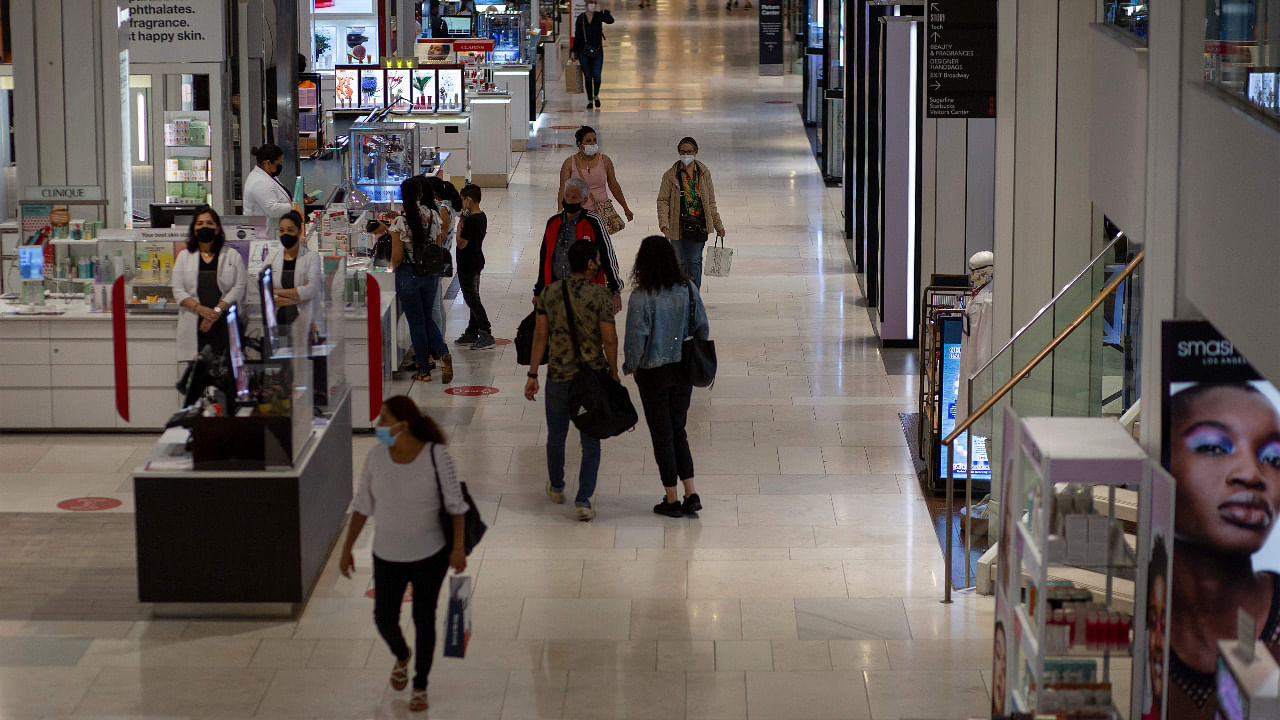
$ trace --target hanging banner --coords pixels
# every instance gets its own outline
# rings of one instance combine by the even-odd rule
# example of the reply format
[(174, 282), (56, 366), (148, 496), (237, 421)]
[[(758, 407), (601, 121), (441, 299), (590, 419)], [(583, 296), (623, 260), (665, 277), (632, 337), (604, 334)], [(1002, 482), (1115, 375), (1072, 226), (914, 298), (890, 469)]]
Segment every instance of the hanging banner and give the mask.
[(783, 21), (782, 4), (776, 0), (762, 0), (758, 5), (759, 45), (759, 56), (760, 74), (765, 75), (781, 74), (784, 61), (783, 40)]
[(226, 57), (224, 34), (224, 3), (207, 0), (130, 0), (128, 31), (130, 63), (167, 63), (222, 62)]
[(1216, 702), (1216, 642), (1234, 639), (1238, 611), (1243, 610), (1254, 618), (1261, 648), (1280, 658), (1280, 533), (1273, 532), (1280, 506), (1280, 391), (1259, 375), (1229, 339), (1225, 338), (1207, 321), (1167, 321), (1163, 324), (1162, 413), (1163, 462), (1176, 481), (1175, 521), (1171, 580), (1169, 676), (1152, 695), (1170, 718), (1210, 716)]

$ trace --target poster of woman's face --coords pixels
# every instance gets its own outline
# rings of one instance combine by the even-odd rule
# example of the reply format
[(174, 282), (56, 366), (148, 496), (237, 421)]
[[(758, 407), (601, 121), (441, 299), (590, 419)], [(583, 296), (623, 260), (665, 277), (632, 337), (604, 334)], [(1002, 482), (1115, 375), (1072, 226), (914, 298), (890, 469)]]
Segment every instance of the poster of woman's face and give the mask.
[(1280, 570), (1280, 537), (1271, 532), (1280, 502), (1280, 393), (1266, 381), (1222, 383), (1183, 383), (1170, 386), (1169, 468), (1177, 483), (1175, 526), (1179, 539), (1209, 546), (1229, 555), (1252, 555), (1255, 570)]

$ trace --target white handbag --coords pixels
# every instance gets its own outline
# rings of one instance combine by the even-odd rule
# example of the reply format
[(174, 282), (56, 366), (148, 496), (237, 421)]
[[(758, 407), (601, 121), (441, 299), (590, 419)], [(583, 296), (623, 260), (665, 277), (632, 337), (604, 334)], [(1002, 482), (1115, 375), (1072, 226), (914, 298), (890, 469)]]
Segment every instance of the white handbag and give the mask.
[(733, 248), (724, 246), (724, 240), (721, 235), (707, 247), (704, 271), (705, 275), (716, 277), (726, 277), (730, 275), (734, 252)]

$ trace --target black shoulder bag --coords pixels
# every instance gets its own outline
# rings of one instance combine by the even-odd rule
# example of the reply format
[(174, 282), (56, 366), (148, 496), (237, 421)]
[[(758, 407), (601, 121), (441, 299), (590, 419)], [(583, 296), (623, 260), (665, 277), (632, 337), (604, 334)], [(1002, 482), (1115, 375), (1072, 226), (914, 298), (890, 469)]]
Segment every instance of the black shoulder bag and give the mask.
[(632, 429), (638, 423), (638, 415), (627, 390), (622, 384), (611, 377), (607, 369), (596, 370), (585, 363), (581, 350), (567, 279), (562, 284), (568, 324), (578, 369), (569, 389), (570, 413), (573, 423), (582, 432), (593, 438), (604, 439), (615, 436)]
[[(462, 495), (468, 507), (464, 515), (464, 550), (466, 555), (470, 555), (485, 534), (487, 527), (481, 518), (478, 508), (469, 493), (466, 483), (460, 480), (459, 484)], [(441, 500), (439, 515), (445, 541), (444, 551), (451, 553), (453, 548), (454, 538), (452, 514), (447, 511), (434, 450), (436, 444), (432, 444), (429, 448), (436, 481)]]
[(420, 241), (416, 238), (411, 239), (413, 252), (412, 265), (415, 274), (421, 277), (441, 276), (446, 270), (451, 270), (451, 259), (448, 252), (442, 247), (434, 242), (431, 236), (436, 221), (424, 224), (425, 241)]
[(696, 303), (691, 281), (686, 281), (689, 295), (689, 309), (686, 336), (682, 345), (681, 367), (684, 378), (692, 385), (698, 387), (708, 387), (714, 384), (717, 367), (717, 361), (714, 340), (696, 338), (696, 318), (695, 313)]

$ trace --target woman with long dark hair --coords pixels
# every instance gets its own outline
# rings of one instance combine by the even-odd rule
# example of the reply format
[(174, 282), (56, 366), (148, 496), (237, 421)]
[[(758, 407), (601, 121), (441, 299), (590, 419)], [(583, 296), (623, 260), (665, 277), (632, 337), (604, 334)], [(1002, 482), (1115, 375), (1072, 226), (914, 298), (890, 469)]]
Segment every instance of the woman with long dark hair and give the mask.
[[(683, 340), (691, 335), (706, 340), (709, 336), (709, 325), (705, 308), (693, 283), (681, 270), (671, 244), (662, 236), (648, 236), (641, 242), (632, 271), (634, 290), (628, 302), (623, 371), (635, 375), (665, 496), (654, 508), (655, 513), (673, 517), (696, 513), (702, 508), (694, 486), (694, 467), (686, 431), (687, 416), (693, 388), (681, 370)], [(685, 494), (683, 504), (677, 500), (677, 479), (683, 482)], [(693, 324), (689, 323), (691, 302), (693, 306)]]
[(439, 275), (420, 272), (419, 261), (430, 251), (429, 245), (442, 246), (444, 236), (433, 194), (421, 176), (407, 178), (401, 185), (404, 213), (391, 225), (392, 251), (391, 265), (395, 273), (396, 291), (407, 320), (418, 367), (414, 381), (431, 382), (432, 360), (438, 360), (442, 371), (442, 380), (446, 385), (453, 380), (452, 358), (440, 328), (432, 318), (432, 310), (440, 290)]
[[(372, 560), (375, 597), (374, 623), (396, 659), (390, 678), (391, 687), (399, 692), (408, 685), (409, 659), (416, 653), (410, 711), (424, 711), (428, 708), (427, 685), (435, 644), (435, 620), (438, 595), (449, 567), (460, 573), (466, 569), (464, 516), (468, 508), (441, 428), (408, 397), (397, 396), (385, 399), (375, 428), (379, 445), (370, 451), (363, 465), (358, 491), (352, 502), (352, 517), (340, 560), (340, 571), (348, 578), (354, 568), (353, 547), (369, 516), (376, 518)], [(415, 648), (410, 650), (399, 625), (403, 594), (410, 583), (413, 587), (412, 613), (416, 632)], [(451, 527), (443, 527), (438, 520), (443, 507), (452, 518)], [(452, 551), (447, 550), (445, 533), (452, 533)]]
[(175, 300), (179, 306), (177, 337), (177, 355), (179, 362), (194, 359), (201, 348), (209, 344), (218, 355), (226, 355), (229, 347), (225, 316), (226, 309), (242, 300), (245, 288), (245, 263), (237, 252), (224, 250), (226, 238), (217, 212), (207, 205), (197, 209), (189, 228), (186, 249), (180, 252), (174, 263), (171, 286)]

